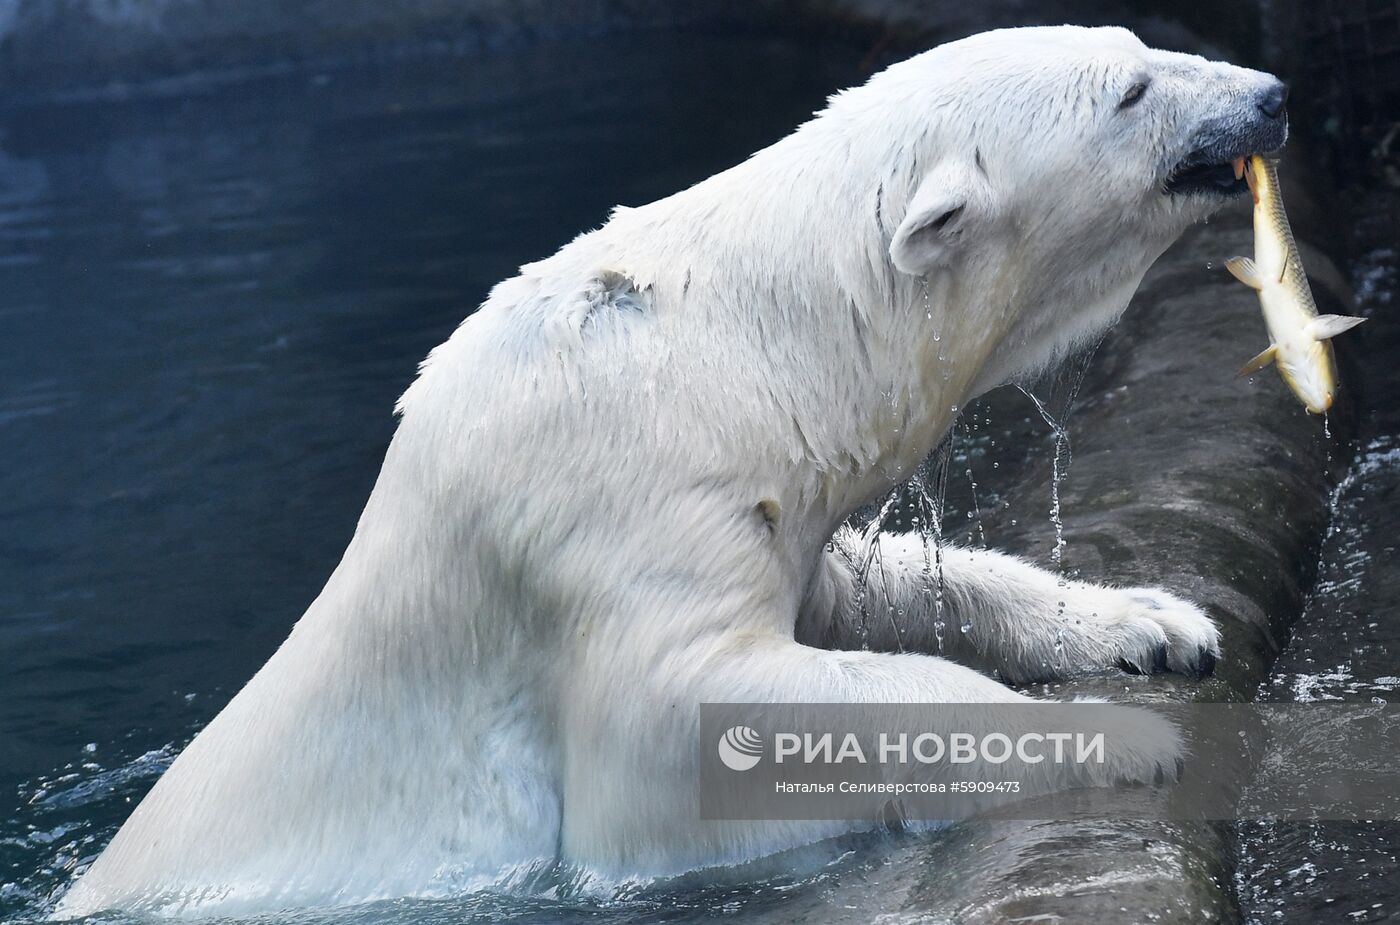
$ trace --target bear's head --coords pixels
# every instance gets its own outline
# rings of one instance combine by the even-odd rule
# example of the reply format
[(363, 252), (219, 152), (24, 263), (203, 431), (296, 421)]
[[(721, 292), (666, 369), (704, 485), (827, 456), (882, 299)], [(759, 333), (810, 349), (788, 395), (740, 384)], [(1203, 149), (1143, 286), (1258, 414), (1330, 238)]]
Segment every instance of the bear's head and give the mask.
[(1041, 233), (1104, 243), (1126, 234), (1168, 242), (1230, 198), (1247, 190), (1231, 165), (1236, 159), (1281, 148), (1287, 137), (1284, 85), (1272, 75), (1194, 56), (1148, 48), (1132, 33), (1122, 28), (1038, 27), (992, 31), (938, 47), (891, 68), (875, 80), (886, 83), (882, 97), (923, 110), (910, 202), (889, 248), (896, 267), (909, 274), (923, 275), (975, 237), (1013, 230), (1020, 236)]
[(898, 138), (885, 182), (888, 253), (896, 271), (927, 280), (947, 269), (962, 278), (961, 292), (984, 292), (1032, 356), (1017, 357), (1007, 376), (1041, 365), (1116, 318), (1151, 263), (1189, 226), (1248, 189), (1235, 172), (1244, 157), (1281, 148), (1287, 138), (1286, 88), (1272, 75), (1191, 55), (1151, 49), (1126, 29), (1061, 26), (997, 30), (947, 44), (891, 67), (867, 85), (878, 93), (851, 95), (860, 115), (885, 120), (914, 129)]

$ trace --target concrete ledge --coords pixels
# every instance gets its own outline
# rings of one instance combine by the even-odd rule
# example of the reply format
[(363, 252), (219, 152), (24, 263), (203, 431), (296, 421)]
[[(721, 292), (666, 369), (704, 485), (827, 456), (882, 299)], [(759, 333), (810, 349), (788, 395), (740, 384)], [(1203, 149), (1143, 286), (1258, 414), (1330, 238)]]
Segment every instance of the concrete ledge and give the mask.
[[(1186, 236), (1152, 271), (1125, 318), (1098, 351), (1069, 424), (1074, 461), (1060, 488), (1066, 568), (1086, 579), (1166, 587), (1207, 607), (1223, 629), (1223, 657), (1214, 679), (1200, 684), (1175, 676), (1135, 677), (1109, 671), (1046, 689), (1053, 696), (1093, 695), (1142, 700), (1183, 699), (1248, 700), (1263, 682), (1302, 606), (1328, 516), (1327, 498), (1351, 423), (1345, 401), (1332, 413), (1330, 441), (1319, 418), (1307, 416), (1271, 370), (1241, 381), (1234, 370), (1268, 342), (1255, 295), (1219, 269), (1224, 257), (1253, 251), (1246, 204)], [(963, 922), (995, 922), (1043, 914), (1064, 921), (1220, 922), (1236, 920), (1229, 828), (1215, 825), (1092, 821), (1048, 824), (973, 823), (957, 841), (980, 858), (980, 894), (941, 908)], [(1049, 564), (1055, 533), (1048, 519), (1050, 466), (1042, 457), (1007, 494), (1011, 504), (983, 520), (989, 542)], [(1338, 273), (1319, 252), (1311, 252), (1309, 269), (1323, 278)], [(1328, 290), (1318, 286), (1321, 311), (1347, 311)], [(1009, 417), (1012, 398), (999, 396), (1000, 417)], [(1014, 843), (1014, 852), (993, 848)]]

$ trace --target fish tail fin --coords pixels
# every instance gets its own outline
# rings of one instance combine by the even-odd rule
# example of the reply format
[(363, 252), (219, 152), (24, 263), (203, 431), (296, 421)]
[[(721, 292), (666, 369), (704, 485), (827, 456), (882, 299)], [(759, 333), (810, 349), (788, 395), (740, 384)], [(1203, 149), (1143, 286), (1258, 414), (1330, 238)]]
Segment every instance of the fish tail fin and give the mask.
[(1273, 345), (1261, 352), (1244, 365), (1236, 376), (1242, 378), (1268, 366), (1275, 361), (1277, 352), (1276, 346)]
[(1251, 258), (1238, 256), (1230, 258), (1225, 261), (1225, 267), (1236, 279), (1256, 290), (1262, 289), (1265, 282), (1255, 262)]
[(1354, 327), (1367, 320), (1363, 317), (1328, 314), (1318, 316), (1311, 321), (1304, 330), (1307, 335), (1318, 341), (1329, 339)]

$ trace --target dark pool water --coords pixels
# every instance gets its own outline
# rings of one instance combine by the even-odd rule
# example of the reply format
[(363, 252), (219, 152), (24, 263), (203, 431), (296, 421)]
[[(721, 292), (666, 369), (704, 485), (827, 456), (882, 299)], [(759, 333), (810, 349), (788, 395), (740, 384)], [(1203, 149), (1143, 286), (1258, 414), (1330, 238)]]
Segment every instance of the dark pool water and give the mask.
[(498, 280), (603, 220), (613, 204), (642, 204), (720, 170), (789, 131), (836, 89), (860, 79), (864, 48), (737, 37), (666, 38), (642, 34), (357, 69), (303, 70), (252, 80), (185, 80), (175, 93), (156, 88), (0, 109), (0, 654), (0, 919), (36, 914), (115, 830), (170, 759), (266, 659), (320, 588), (348, 540), (394, 427), (390, 409), (426, 352), (444, 338)]

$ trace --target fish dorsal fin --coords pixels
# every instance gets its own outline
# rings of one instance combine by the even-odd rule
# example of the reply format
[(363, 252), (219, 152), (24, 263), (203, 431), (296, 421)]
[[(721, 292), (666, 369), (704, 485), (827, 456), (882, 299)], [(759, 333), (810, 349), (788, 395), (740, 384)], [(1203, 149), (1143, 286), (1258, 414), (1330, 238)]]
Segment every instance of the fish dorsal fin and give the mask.
[(1238, 377), (1243, 377), (1251, 374), (1273, 363), (1276, 358), (1277, 349), (1275, 345), (1272, 345), (1254, 357), (1239, 370)]
[(1368, 319), (1362, 317), (1327, 314), (1318, 316), (1311, 321), (1305, 328), (1305, 333), (1317, 341), (1327, 340), (1360, 324)]
[(1236, 279), (1256, 290), (1263, 289), (1264, 281), (1255, 262), (1250, 258), (1237, 256), (1225, 260), (1225, 267)]

